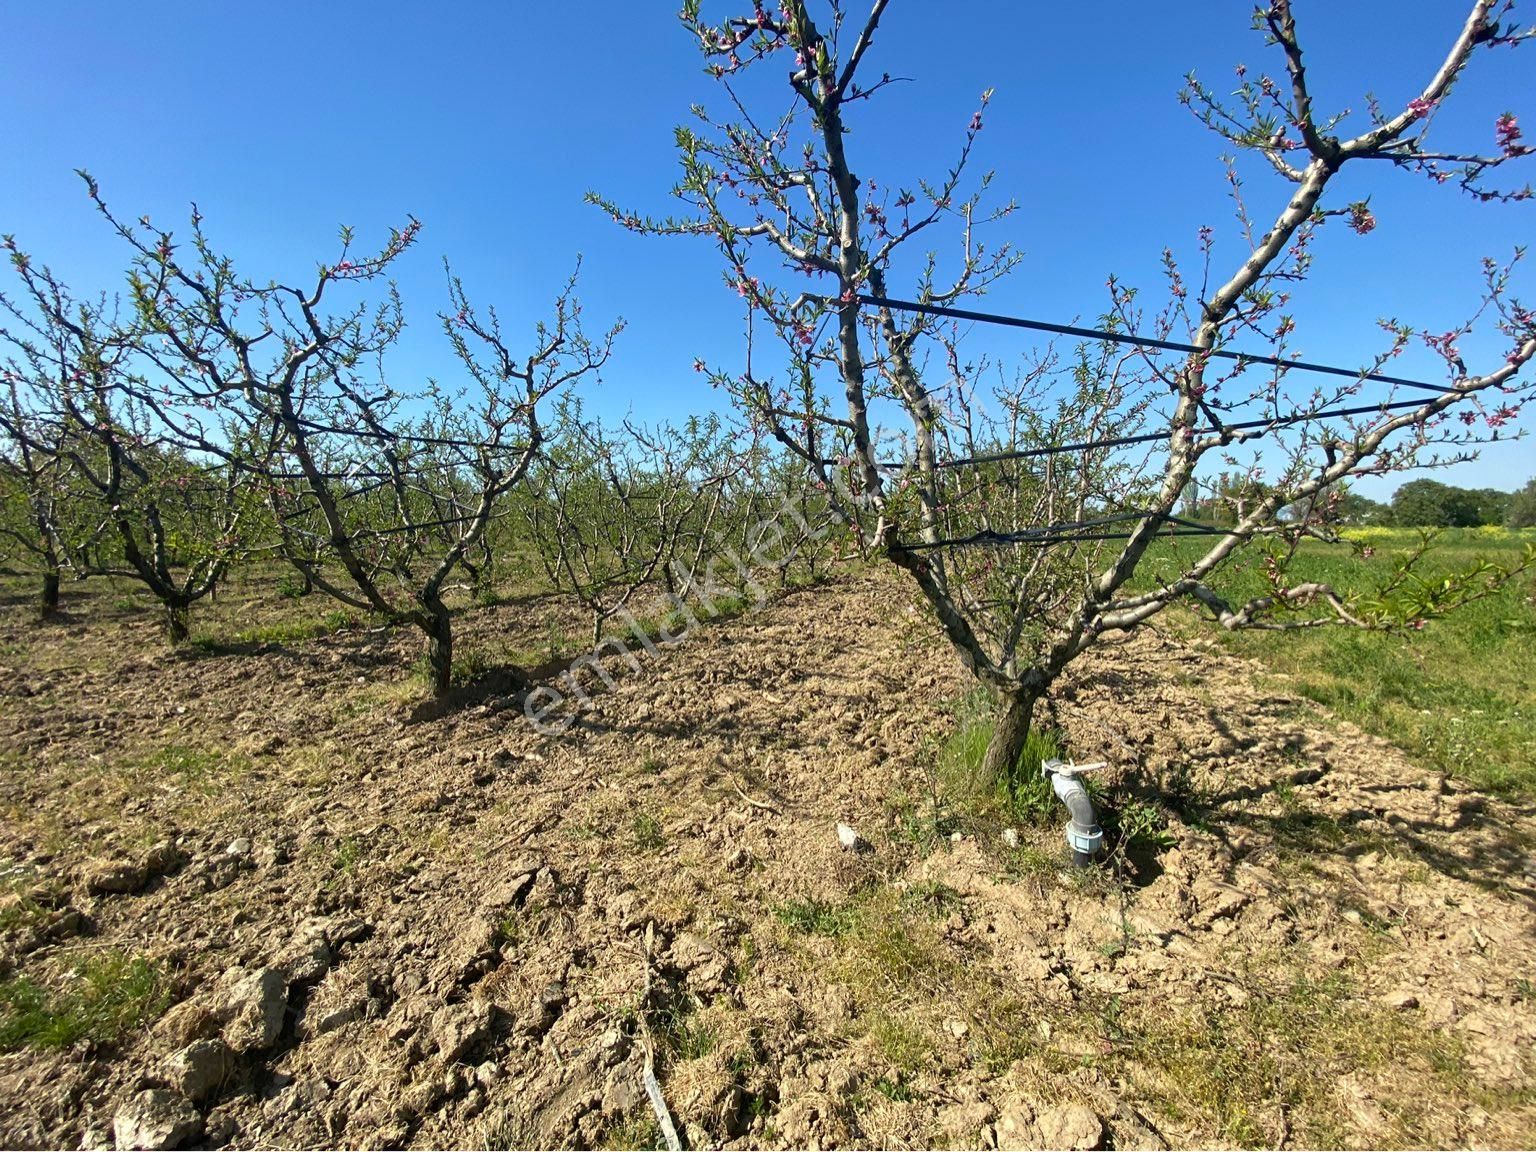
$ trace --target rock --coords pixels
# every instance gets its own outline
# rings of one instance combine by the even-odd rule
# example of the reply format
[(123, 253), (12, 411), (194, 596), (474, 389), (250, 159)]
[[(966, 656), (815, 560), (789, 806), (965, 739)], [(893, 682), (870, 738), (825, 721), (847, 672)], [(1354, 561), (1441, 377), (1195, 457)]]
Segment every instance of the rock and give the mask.
[(285, 974), (277, 968), (262, 968), (235, 982), (222, 997), (214, 1009), (215, 1014), (221, 1021), (224, 1040), (235, 1052), (243, 1053), (263, 1050), (271, 1047), (282, 1032), (287, 1006), (288, 983)]
[(996, 1147), (1002, 1152), (1035, 1148), (1041, 1145), (1035, 1128), (1033, 1111), (1027, 1103), (1015, 1100), (1004, 1107), (995, 1128)]
[(518, 1021), (518, 1031), (540, 1037), (551, 1028), (563, 1009), (567, 996), (564, 984), (558, 981), (552, 981), (534, 997), (526, 1015)]
[(183, 1048), (198, 1040), (207, 1039), (217, 1036), (219, 1029), (219, 1020), (206, 1004), (189, 1000), (176, 1004), (164, 1013), (153, 1029), (153, 1034), (162, 1048)]
[(600, 1106), (604, 1114), (615, 1117), (628, 1115), (638, 1108), (646, 1106), (647, 1098), (642, 1085), (641, 1074), (633, 1064), (621, 1064), (607, 1078)]
[(187, 856), (171, 840), (162, 840), (153, 845), (145, 854), (142, 864), (149, 876), (163, 875), (180, 867), (187, 862)]
[(1041, 1113), (1037, 1122), (1044, 1145), (1048, 1148), (1073, 1150), (1079, 1152), (1102, 1148), (1105, 1134), (1102, 1120), (1092, 1109), (1080, 1104), (1054, 1106)]
[(440, 1058), (447, 1064), (458, 1063), (470, 1051), (480, 1045), (489, 1037), (492, 1018), (492, 1007), (484, 1001), (473, 1001), (468, 1003), (445, 1006), (434, 1014), (430, 1027), (430, 1035)]
[(714, 950), (706, 940), (692, 933), (684, 932), (677, 936), (671, 947), (671, 961), (682, 972), (690, 972), (713, 959), (715, 955)]
[(282, 971), (288, 983), (312, 984), (320, 980), (329, 969), (335, 957), (326, 939), (330, 924), (325, 918), (315, 918), (304, 923), (273, 966)]
[(1017, 830), (1013, 828), (1005, 828), (1001, 834), (1002, 841), (1008, 848), (1013, 849), (1018, 847), (1020, 842)]
[(224, 854), (231, 857), (241, 858), (251, 855), (253, 848), (252, 840), (246, 837), (239, 837), (229, 843), (224, 850)]
[(969, 1029), (967, 1024), (961, 1020), (952, 1018), (945, 1020), (944, 1025), (945, 1030), (957, 1040), (963, 1040), (968, 1034)]
[(114, 1138), (117, 1149), (177, 1149), (198, 1138), (203, 1132), (202, 1118), (190, 1102), (177, 1093), (162, 1089), (149, 1089), (130, 1097), (115, 1113), (113, 1121)]
[(1400, 1011), (1407, 1011), (1418, 1007), (1419, 1003), (1417, 996), (1411, 991), (1404, 989), (1399, 989), (1384, 995), (1381, 999), (1381, 1003), (1389, 1009)]
[[(745, 1135), (749, 1129), (748, 1100), (747, 1094), (738, 1084), (731, 1084), (723, 1094), (716, 1115), (716, 1126), (719, 1131), (723, 1131), (729, 1140)], [(703, 1147), (706, 1143), (700, 1143), (697, 1147)]]
[(353, 998), (318, 1013), (310, 1026), (315, 1035), (323, 1035), (363, 1018), (367, 1014), (368, 1000), (365, 995), (358, 995)]
[(195, 1041), (171, 1056), (165, 1063), (165, 1077), (175, 1090), (192, 1101), (201, 1102), (217, 1090), (235, 1068), (235, 1057), (227, 1045), (220, 1039), (206, 1039)]
[(846, 851), (859, 851), (869, 846), (850, 825), (839, 822), (836, 826), (836, 832), (840, 846)]
[(149, 881), (149, 873), (142, 863), (123, 860), (99, 860), (87, 865), (84, 880), (87, 891), (93, 894), (132, 894), (141, 891)]
[(984, 1127), (991, 1122), (996, 1113), (992, 1106), (984, 1102), (957, 1103), (940, 1109), (937, 1116), (938, 1127), (956, 1144), (973, 1144)]
[(605, 1067), (612, 1067), (624, 1059), (630, 1048), (629, 1038), (617, 1028), (611, 1028), (599, 1040), (600, 1062)]

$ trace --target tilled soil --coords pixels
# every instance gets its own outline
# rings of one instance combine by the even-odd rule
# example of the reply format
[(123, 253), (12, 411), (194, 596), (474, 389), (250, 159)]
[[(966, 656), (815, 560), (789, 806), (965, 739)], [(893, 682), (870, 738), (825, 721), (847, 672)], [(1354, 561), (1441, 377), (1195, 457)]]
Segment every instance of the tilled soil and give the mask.
[[(0, 1053), (0, 1142), (8, 1146), (643, 1146), (657, 1136), (644, 1085), (646, 1059), (689, 1146), (1163, 1147), (1171, 1144), (1528, 1145), (1536, 1141), (1533, 815), (1414, 768), (1392, 747), (1329, 718), (1214, 644), (1148, 633), (1103, 647), (1062, 688), (1053, 717), (1078, 761), (1104, 760), (1115, 857), (1089, 874), (1068, 868), (1059, 811), (1013, 831), (935, 774), (966, 678), (900, 583), (885, 575), (847, 575), (705, 628), (600, 686), (565, 734), (539, 735), (515, 695), (468, 691), (445, 716), (421, 708), (412, 635), (360, 627), (321, 639), (174, 655), (161, 649), (148, 613), (104, 610), (39, 629), (13, 606), (0, 622), (0, 857), (6, 882), (0, 977), (65, 994), (80, 963), (107, 955), (146, 960), (158, 983), (144, 1020), (125, 1034)], [(572, 608), (548, 599), (466, 613), (462, 648), (535, 649), (551, 627), (582, 628)], [(859, 832), (859, 850), (839, 846), (838, 822)]]

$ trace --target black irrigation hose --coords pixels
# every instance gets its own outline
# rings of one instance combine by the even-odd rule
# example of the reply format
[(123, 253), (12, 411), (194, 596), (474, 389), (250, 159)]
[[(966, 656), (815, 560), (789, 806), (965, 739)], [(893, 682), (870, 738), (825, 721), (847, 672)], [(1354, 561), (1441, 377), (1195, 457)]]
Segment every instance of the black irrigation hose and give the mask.
[(1295, 360), (1214, 349), (1203, 349), (1189, 344), (1130, 334), (1069, 326), (1000, 315), (892, 299), (888, 297), (860, 294), (857, 300), (871, 306), (1066, 335), (1227, 359), (1242, 362), (1345, 377), (1359, 381), (1370, 380), (1442, 394), (1457, 391), (1453, 388), (1383, 374)]
[(964, 537), (937, 541), (901, 545), (908, 551), (923, 551), (949, 547), (984, 545), (1043, 544), (1080, 541), (1130, 539), (1130, 533), (1079, 533), (1078, 529), (1100, 528), (1128, 521), (1156, 518), (1178, 530), (1158, 533), (1158, 537), (1226, 535), (1231, 530), (1190, 520), (1171, 514), (1159, 514), (1151, 511), (1122, 513), (1086, 520), (1046, 525), (1010, 533), (1003, 533), (987, 530)]
[[(1170, 435), (1169, 430), (1132, 436), (1018, 450), (981, 456), (936, 462), (935, 468), (944, 469), (1105, 448), (1121, 447), (1160, 440)], [(1243, 431), (1260, 428), (1275, 428), (1326, 419), (1413, 408), (1421, 405), (1421, 401), (1399, 401), (1394, 403), (1368, 405), (1240, 422), (1218, 426), (1208, 426), (1191, 429), (1191, 435), (1205, 435), (1230, 431)], [(882, 461), (878, 465), (884, 469), (900, 469), (908, 467), (914, 462)]]

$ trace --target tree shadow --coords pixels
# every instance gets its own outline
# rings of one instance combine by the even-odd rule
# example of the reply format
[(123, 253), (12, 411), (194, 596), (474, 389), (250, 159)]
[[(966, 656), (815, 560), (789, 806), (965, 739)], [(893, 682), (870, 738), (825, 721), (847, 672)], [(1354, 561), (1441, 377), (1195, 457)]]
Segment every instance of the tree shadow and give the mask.
[(488, 669), (466, 683), (452, 687), (447, 693), (421, 702), (412, 707), (406, 718), (406, 724), (413, 725), (443, 719), (451, 714), (501, 699), (509, 698), (528, 691), (534, 686), (528, 671), (516, 665), (508, 664)]

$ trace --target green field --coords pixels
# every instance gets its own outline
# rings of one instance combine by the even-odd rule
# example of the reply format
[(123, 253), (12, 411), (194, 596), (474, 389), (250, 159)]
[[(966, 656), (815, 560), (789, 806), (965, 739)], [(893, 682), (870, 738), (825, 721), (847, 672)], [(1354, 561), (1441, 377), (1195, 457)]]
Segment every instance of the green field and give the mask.
[[(1426, 620), (1421, 630), (1379, 632), (1332, 626), (1298, 632), (1227, 632), (1208, 623), (1230, 650), (1255, 659), (1290, 678), (1291, 688), (1370, 732), (1391, 740), (1422, 766), (1450, 774), (1479, 788), (1512, 796), (1536, 796), (1536, 572), (1527, 570), (1487, 597)], [(1319, 579), (1370, 601), (1400, 558), (1414, 549), (1420, 537), (1415, 529), (1364, 528), (1350, 531), (1351, 538), (1374, 549), (1366, 559), (1347, 546), (1305, 541), (1290, 573), (1290, 583)], [(1486, 559), (1504, 567), (1517, 566), (1536, 532), (1479, 528), (1442, 531), (1416, 571), (1422, 579), (1437, 580)], [(1265, 592), (1266, 584), (1255, 558), (1216, 582), (1217, 589), (1231, 601)], [(1159, 579), (1177, 575), (1178, 554), (1195, 555), (1186, 544), (1168, 546), (1143, 569)], [(1177, 617), (1198, 629), (1193, 612)]]

